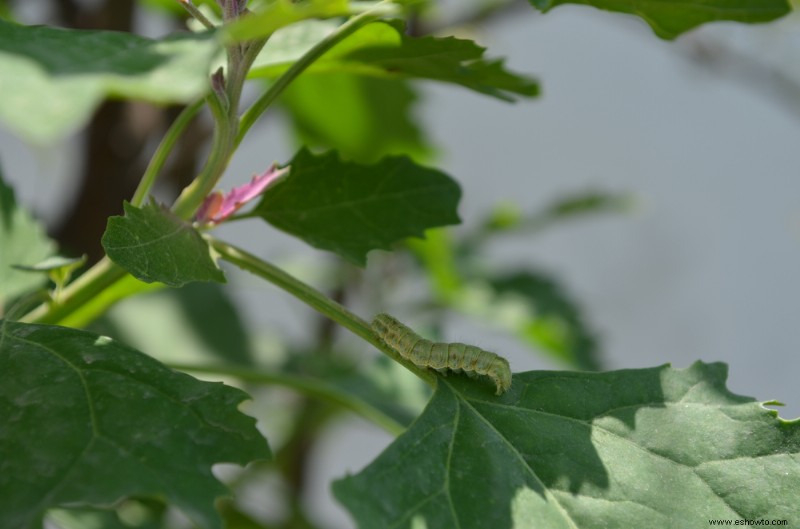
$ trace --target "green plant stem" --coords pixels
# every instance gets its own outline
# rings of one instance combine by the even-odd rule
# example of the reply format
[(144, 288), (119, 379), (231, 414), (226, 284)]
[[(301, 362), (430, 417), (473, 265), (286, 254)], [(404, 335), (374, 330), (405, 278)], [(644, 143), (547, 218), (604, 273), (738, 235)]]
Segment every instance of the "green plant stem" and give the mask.
[(382, 2), (351, 18), (319, 42), (299, 59), (271, 85), (269, 89), (257, 99), (249, 109), (242, 115), (235, 141), (235, 145), (239, 144), (256, 121), (288, 86), (296, 78), (325, 53), (335, 45), (364, 25), (384, 16), (387, 2)]
[(152, 157), (133, 196), (130, 203), (138, 208), (143, 203), (150, 191), (174, 146), (183, 132), (204, 105), (205, 101), (201, 99), (184, 108), (167, 131)]
[(236, 126), (236, 121), (231, 119), (228, 109), (223, 107), (216, 94), (211, 94), (206, 98), (215, 120), (215, 130), (210, 154), (208, 159), (200, 173), (190, 185), (186, 187), (178, 198), (172, 209), (175, 214), (184, 220), (188, 220), (202, 203), (207, 195), (212, 191), (225, 169), (235, 149), (233, 142), (233, 136)]
[[(21, 318), (21, 321), (52, 324), (59, 323), (97, 295), (114, 284), (126, 275), (125, 271), (111, 262), (108, 258), (104, 258), (79, 278), (61, 291), (56, 301), (42, 304)], [(138, 207), (143, 203), (149, 193), (175, 144), (188, 125), (204, 105), (205, 100), (199, 100), (184, 109), (171, 125), (153, 155), (131, 200), (131, 204)]]
[[(224, 171), (238, 144), (255, 121), (288, 85), (303, 71), (330, 48), (362, 26), (381, 17), (385, 12), (385, 2), (381, 2), (370, 9), (353, 17), (309, 51), (286, 72), (269, 89), (242, 117), (240, 123), (230, 108), (224, 108), (216, 95), (212, 94), (205, 99), (215, 119), (215, 133), (210, 155), (197, 178), (184, 189), (173, 207), (173, 212), (187, 221), (214, 187)], [(58, 303), (43, 304), (24, 316), (21, 321), (44, 323), (57, 323), (79, 309), (81, 305), (115, 283), (125, 275), (125, 271), (106, 258), (65, 288)], [(179, 133), (172, 134), (174, 127), (186, 127), (180, 116), (180, 124), (175, 123), (162, 141), (158, 151), (163, 150), (164, 160), (151, 162), (133, 199), (140, 204), (145, 198), (157, 174)], [(373, 336), (366, 322), (353, 320), (334, 309), (329, 313), (323, 313), (374, 344), (377, 339)], [(228, 88), (234, 93), (239, 93), (246, 77), (243, 73), (232, 77), (237, 86)], [(251, 63), (255, 56), (253, 51), (246, 60)], [(350, 323), (346, 324), (339, 321), (340, 316)], [(413, 365), (408, 369), (422, 372)], [(431, 384), (436, 377), (427, 377)], [(394, 358), (408, 367), (407, 362)], [(183, 116), (188, 121), (190, 112)], [(316, 293), (323, 299), (327, 299), (321, 293)], [(198, 110), (203, 103), (197, 102)]]
[(171, 364), (168, 367), (182, 371), (210, 374), (229, 375), (244, 381), (262, 384), (277, 385), (293, 389), (301, 393), (324, 399), (325, 401), (334, 403), (350, 410), (381, 427), (393, 435), (399, 435), (405, 431), (405, 427), (394, 419), (362, 400), (322, 381), (314, 381), (303, 377), (258, 369), (220, 365)]
[(194, 6), (191, 0), (177, 0), (189, 13), (192, 17), (199, 21), (202, 25), (208, 29), (214, 29), (217, 27), (195, 6)]
[(220, 255), (224, 259), (272, 283), (293, 295), (325, 316), (346, 328), (378, 349), (388, 356), (408, 369), (432, 386), (436, 385), (436, 377), (431, 371), (419, 368), (409, 361), (403, 358), (395, 351), (382, 342), (373, 331), (369, 323), (317, 290), (275, 266), (245, 251), (218, 239), (208, 237), (212, 246)]

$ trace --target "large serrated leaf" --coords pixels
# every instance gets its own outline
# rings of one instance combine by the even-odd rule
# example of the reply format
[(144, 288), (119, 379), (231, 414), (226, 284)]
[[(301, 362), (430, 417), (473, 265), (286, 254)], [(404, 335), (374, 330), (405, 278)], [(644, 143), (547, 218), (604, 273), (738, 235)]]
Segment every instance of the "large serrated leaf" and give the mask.
[(335, 152), (315, 156), (303, 148), (291, 162), (291, 172), (287, 178), (269, 187), (254, 212), (274, 226), (298, 237), (315, 247), (332, 251), (357, 264), (364, 265), (368, 251), (375, 249), (388, 249), (397, 241), (411, 236), (422, 237), (426, 229), (460, 222), (456, 210), (461, 193), (458, 184), (442, 172), (418, 165), (406, 157), (387, 157), (372, 166), (342, 161)]
[(208, 34), (183, 34), (156, 40), (122, 32), (71, 30), (41, 26), (23, 26), (0, 20), (0, 94), (0, 119), (23, 138), (38, 142), (53, 141), (74, 131), (87, 121), (98, 104), (106, 97), (133, 98), (161, 104), (192, 101), (209, 90), (208, 76), (210, 64), (220, 45)]
[(787, 0), (529, 0), (532, 5), (545, 12), (556, 6), (564, 4), (578, 4), (589, 5), (600, 9), (636, 15), (645, 20), (660, 38), (672, 39), (689, 30), (705, 23), (716, 21), (731, 21), (747, 23), (760, 23), (772, 21), (785, 15), (791, 11)]
[(221, 521), (214, 507), (214, 500), (228, 491), (211, 473), (211, 465), (223, 462), (245, 464), (255, 459), (269, 457), (269, 448), (255, 427), (255, 421), (237, 411), (237, 405), (248, 397), (244, 392), (218, 383), (203, 382), (169, 369), (144, 354), (97, 334), (60, 327), (3, 322), (0, 335), (0, 528), (36, 529), (46, 508), (68, 505), (109, 505), (126, 496), (148, 496), (169, 499), (203, 529), (220, 529)]
[[(307, 69), (306, 76), (316, 73), (348, 73), (392, 79), (425, 79), (454, 84), (482, 93), (510, 101), (517, 96), (536, 96), (540, 89), (535, 80), (506, 70), (501, 60), (484, 59), (485, 48), (470, 40), (447, 37), (411, 37), (406, 35), (402, 21), (383, 21), (369, 24), (361, 28), (332, 48)], [(287, 35), (276, 34), (277, 42), (266, 46), (250, 73), (251, 77), (273, 78), (284, 72), (311, 44), (324, 36), (324, 25), (307, 23), (299, 28), (286, 28)]]
[(361, 528), (458, 527), (462, 529), (506, 529), (680, 527), (707, 526), (709, 519), (800, 520), (800, 420), (784, 421), (752, 399), (733, 395), (724, 387), (728, 369), (722, 364), (696, 364), (685, 370), (664, 367), (593, 374), (574, 372), (531, 372), (516, 374), (509, 392), (495, 399), (487, 389), (461, 377), (443, 379), (423, 415), (375, 461), (357, 475), (335, 482), (334, 494), (351, 512)]
[(154, 203), (138, 208), (126, 202), (124, 206), (125, 216), (109, 217), (107, 229), (102, 238), (102, 244), (109, 258), (139, 280), (149, 283), (157, 281), (176, 288), (193, 281), (208, 281), (225, 282), (224, 275), (211, 255), (209, 245), (194, 227), (173, 214), (167, 209)]
[(45, 279), (43, 275), (15, 269), (12, 265), (34, 265), (55, 251), (55, 246), (47, 237), (42, 226), (24, 210), (18, 207), (13, 189), (5, 184), (0, 172), (0, 310), (5, 301), (25, 293), (42, 285)]

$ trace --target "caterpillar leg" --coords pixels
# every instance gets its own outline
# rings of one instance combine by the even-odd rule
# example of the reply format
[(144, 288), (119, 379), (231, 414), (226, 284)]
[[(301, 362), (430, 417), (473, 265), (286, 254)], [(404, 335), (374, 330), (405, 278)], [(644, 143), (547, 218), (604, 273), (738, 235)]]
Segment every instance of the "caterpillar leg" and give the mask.
[(500, 357), (496, 357), (489, 369), (487, 374), (494, 382), (497, 388), (496, 394), (500, 395), (509, 389), (512, 383), (512, 375), (508, 361), (504, 358)]

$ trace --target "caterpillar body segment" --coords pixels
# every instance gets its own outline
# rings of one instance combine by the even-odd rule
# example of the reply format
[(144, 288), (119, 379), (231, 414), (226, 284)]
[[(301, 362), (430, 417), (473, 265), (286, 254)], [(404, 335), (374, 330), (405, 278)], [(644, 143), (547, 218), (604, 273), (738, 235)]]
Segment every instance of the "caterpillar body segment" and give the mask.
[(376, 316), (372, 323), (372, 328), (385, 343), (403, 357), (418, 366), (430, 368), (446, 374), (447, 369), (458, 373), (463, 372), (469, 376), (484, 375), (490, 377), (496, 386), (498, 396), (511, 387), (512, 377), (508, 361), (492, 352), (486, 351), (475, 346), (456, 342), (452, 343), (434, 342), (422, 338), (411, 329), (388, 314), (382, 313)]

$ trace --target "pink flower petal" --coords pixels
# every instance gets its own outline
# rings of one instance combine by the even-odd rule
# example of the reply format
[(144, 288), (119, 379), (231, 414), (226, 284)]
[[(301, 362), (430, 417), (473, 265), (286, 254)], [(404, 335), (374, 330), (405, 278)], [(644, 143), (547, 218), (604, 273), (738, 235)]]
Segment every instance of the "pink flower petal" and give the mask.
[(221, 193), (217, 192), (210, 194), (198, 211), (196, 218), (199, 222), (206, 223), (210, 222), (219, 223), (225, 220), (247, 203), (262, 194), (269, 185), (289, 171), (288, 167), (280, 169), (276, 164), (261, 174), (253, 176), (250, 183), (234, 188), (223, 197)]
[(221, 192), (215, 191), (207, 196), (205, 200), (195, 214), (195, 220), (202, 224), (210, 223), (219, 211), (223, 201), (223, 196)]

